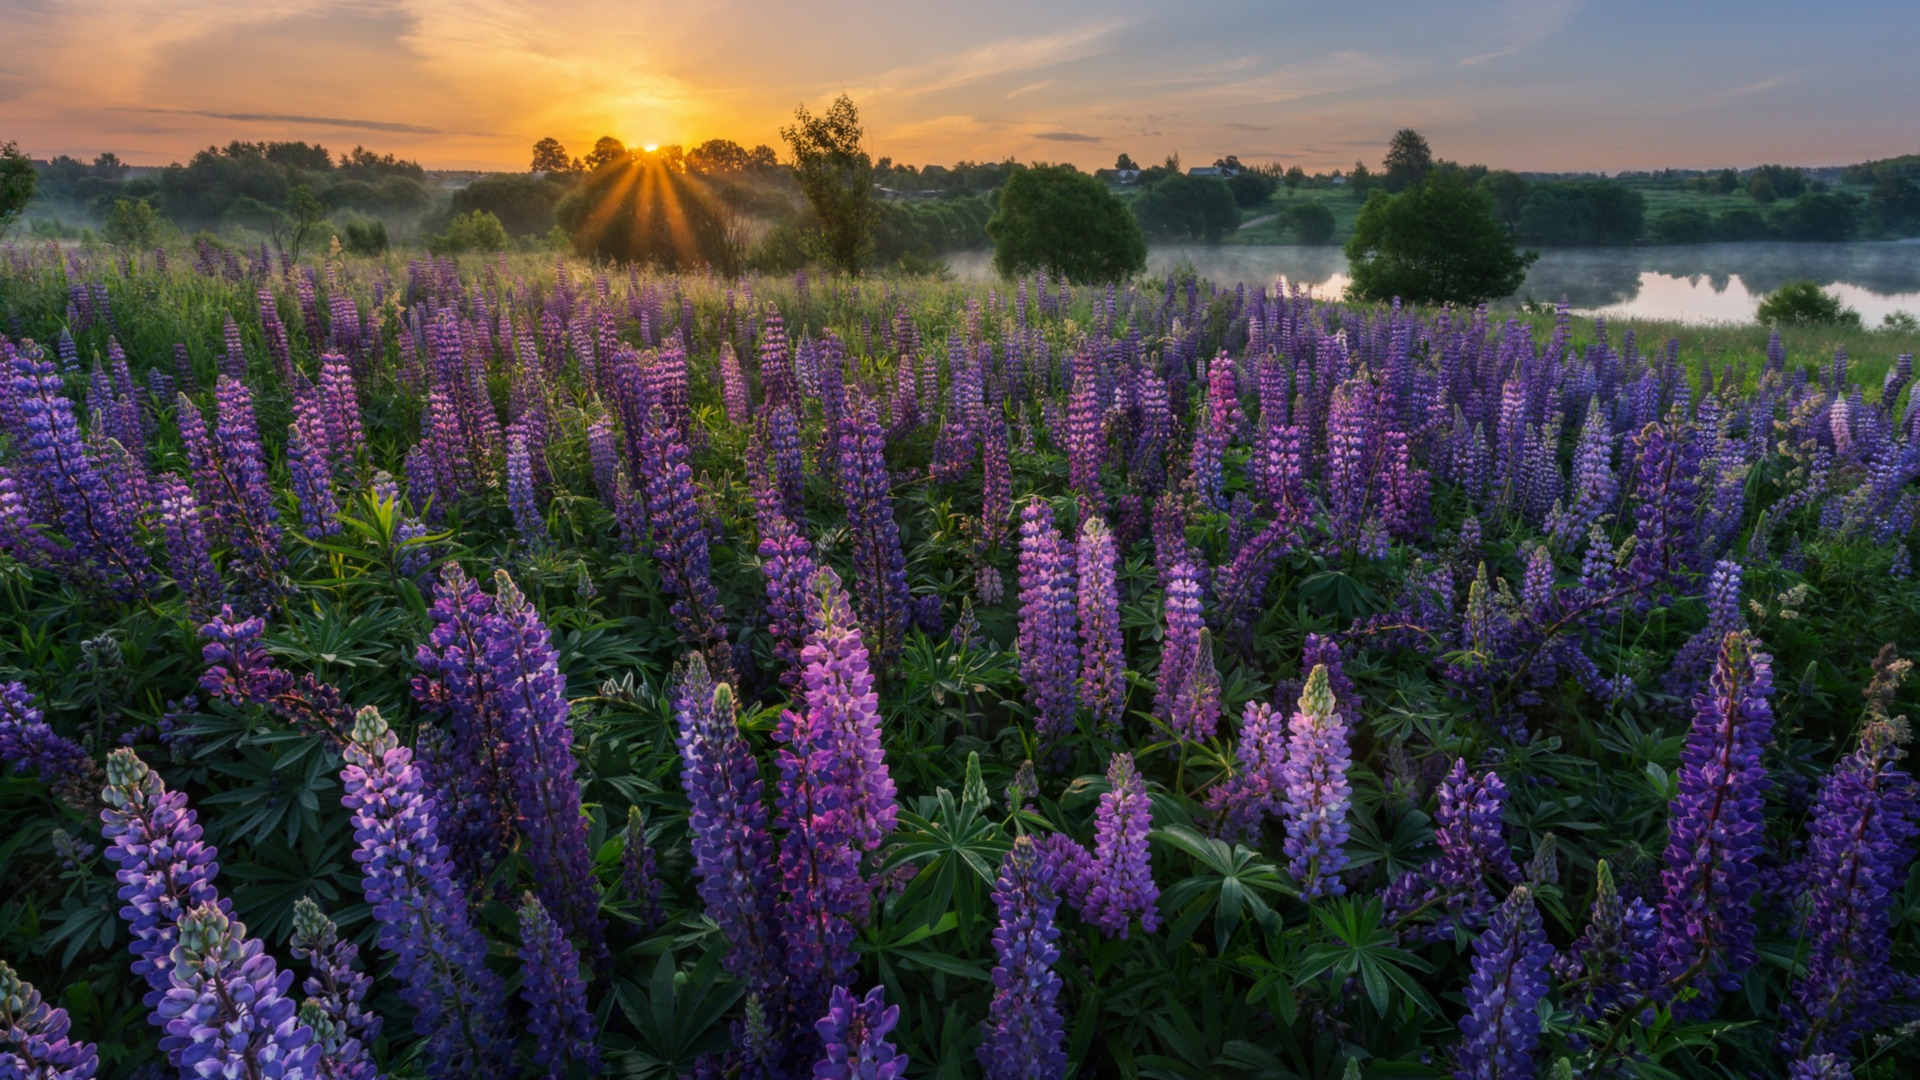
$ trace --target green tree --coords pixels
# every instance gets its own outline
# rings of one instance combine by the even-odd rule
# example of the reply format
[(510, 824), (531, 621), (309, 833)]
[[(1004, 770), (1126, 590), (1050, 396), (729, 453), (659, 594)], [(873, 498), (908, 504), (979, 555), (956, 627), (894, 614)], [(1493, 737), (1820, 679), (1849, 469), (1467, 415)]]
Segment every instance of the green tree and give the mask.
[(385, 253), (389, 247), (389, 238), (384, 222), (375, 220), (370, 222), (349, 222), (344, 228), (343, 246), (354, 255), (377, 256)]
[(1282, 217), (1281, 225), (1292, 230), (1298, 243), (1311, 246), (1325, 245), (1331, 241), (1335, 227), (1335, 219), (1332, 211), (1317, 199), (1308, 199), (1289, 209)]
[(305, 184), (295, 186), (288, 192), (287, 209), (275, 234), (276, 243), (294, 260), (298, 260), (302, 247), (317, 234), (325, 217), (325, 208), (309, 188)]
[(986, 224), (986, 232), (994, 240), (994, 269), (1010, 278), (1038, 269), (1077, 283), (1103, 283), (1123, 280), (1145, 269), (1146, 245), (1138, 223), (1123, 202), (1094, 178), (1064, 166), (1036, 166), (1014, 174), (1000, 191), (997, 208)]
[(831, 266), (846, 273), (858, 273), (871, 250), (877, 217), (870, 156), (862, 144), (864, 135), (855, 103), (843, 93), (819, 116), (812, 115), (803, 104), (795, 110), (795, 124), (780, 129), (793, 157), (796, 177), (819, 226), (820, 253)]
[(483, 210), (494, 215), (511, 236), (542, 235), (555, 225), (554, 209), (566, 191), (565, 186), (545, 178), (523, 174), (492, 174), (478, 179), (451, 194), (451, 208), (455, 214)]
[(1290, 196), (1295, 193), (1307, 178), (1303, 169), (1298, 165), (1293, 165), (1286, 170), (1283, 181), (1288, 190)]
[(22, 215), (34, 196), (37, 184), (37, 175), (31, 159), (19, 150), (15, 142), (9, 141), (0, 145), (0, 235), (4, 235), (10, 226)]
[(446, 231), (427, 240), (429, 250), (435, 254), (452, 254), (475, 251), (490, 252), (505, 250), (510, 238), (499, 219), (487, 211), (477, 210), (457, 215), (451, 220)]
[(1365, 203), (1346, 248), (1352, 280), (1351, 291), (1357, 298), (1384, 301), (1396, 297), (1419, 304), (1447, 303), (1474, 304), (1509, 295), (1519, 287), (1537, 254), (1517, 252), (1511, 235), (1494, 217), (1490, 195), (1468, 188), (1455, 177), (1441, 175), (1395, 196), (1377, 192)]
[(1771, 177), (1764, 173), (1757, 173), (1749, 179), (1747, 187), (1749, 196), (1757, 203), (1764, 205), (1771, 205), (1779, 199), (1779, 194)]
[(698, 175), (673, 169), (668, 162), (652, 155), (632, 155), (619, 164), (603, 168), (585, 177), (555, 209), (555, 219), (579, 255), (618, 262), (651, 264), (669, 270), (694, 269), (709, 266), (726, 274), (737, 272), (743, 244), (733, 212)]
[(1252, 208), (1266, 203), (1276, 190), (1279, 183), (1274, 176), (1258, 169), (1244, 169), (1225, 181), (1237, 205), (1243, 208)]
[(1356, 161), (1354, 169), (1349, 177), (1349, 187), (1356, 198), (1364, 199), (1368, 197), (1375, 183), (1374, 175), (1363, 162)]
[(1148, 185), (1134, 205), (1142, 229), (1150, 233), (1215, 243), (1239, 226), (1240, 211), (1224, 181), (1205, 177), (1195, 178), (1175, 171)]
[(1759, 211), (1749, 207), (1736, 207), (1722, 211), (1715, 220), (1715, 235), (1717, 239), (1725, 241), (1742, 242), (1768, 239), (1774, 236), (1774, 230)]
[(1845, 306), (1839, 298), (1823, 291), (1811, 280), (1802, 279), (1788, 283), (1767, 296), (1758, 306), (1756, 317), (1762, 324), (1814, 324), (1858, 326), (1862, 323), (1858, 312)]
[(1129, 154), (1123, 152), (1116, 158), (1115, 170), (1129, 170), (1136, 171), (1140, 168), (1134, 161)]
[(737, 143), (727, 139), (711, 139), (696, 146), (686, 154), (686, 167), (692, 171), (712, 174), (727, 174), (743, 172), (752, 166), (749, 152)]
[(1920, 185), (1889, 170), (1878, 177), (1866, 203), (1868, 218), (1875, 228), (1889, 233), (1900, 234), (1920, 227)]
[(1676, 207), (1668, 210), (1659, 215), (1652, 224), (1652, 232), (1660, 242), (1670, 244), (1690, 244), (1703, 243), (1713, 239), (1715, 230), (1713, 218), (1705, 209), (1698, 207)]
[(162, 231), (162, 222), (152, 206), (143, 199), (116, 199), (102, 226), (102, 236), (108, 243), (126, 250), (150, 250), (158, 244)]
[(1491, 196), (1496, 220), (1511, 230), (1517, 231), (1531, 186), (1527, 180), (1516, 173), (1505, 170), (1490, 171), (1477, 185)]
[(1389, 192), (1397, 193), (1425, 181), (1434, 168), (1434, 159), (1428, 141), (1412, 128), (1398, 130), (1392, 138), (1384, 160), (1384, 185)]
[(544, 137), (533, 146), (530, 172), (564, 173), (571, 172), (573, 164), (564, 147), (558, 140), (552, 137)]
[(1802, 195), (1791, 204), (1772, 213), (1772, 222), (1786, 238), (1791, 240), (1836, 242), (1851, 239), (1856, 227), (1854, 206), (1844, 197), (1830, 192), (1811, 192)]

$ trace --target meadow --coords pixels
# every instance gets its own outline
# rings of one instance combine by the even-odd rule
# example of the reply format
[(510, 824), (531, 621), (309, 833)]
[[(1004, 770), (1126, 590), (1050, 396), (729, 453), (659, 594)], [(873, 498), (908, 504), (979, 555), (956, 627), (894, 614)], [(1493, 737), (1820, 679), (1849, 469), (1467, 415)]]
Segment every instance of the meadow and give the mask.
[(1133, 1077), (1286, 1080), (1913, 1076), (1920, 1001), (1920, 806), (1905, 761), (1920, 613), (1912, 560), (1920, 460), (1909, 335), (1749, 327), (1607, 327), (1556, 314), (1350, 306), (1172, 276), (1109, 289), (892, 277), (665, 275), (542, 256), (288, 259), (206, 243), (139, 255), (0, 249), (0, 1075), (32, 1077)]

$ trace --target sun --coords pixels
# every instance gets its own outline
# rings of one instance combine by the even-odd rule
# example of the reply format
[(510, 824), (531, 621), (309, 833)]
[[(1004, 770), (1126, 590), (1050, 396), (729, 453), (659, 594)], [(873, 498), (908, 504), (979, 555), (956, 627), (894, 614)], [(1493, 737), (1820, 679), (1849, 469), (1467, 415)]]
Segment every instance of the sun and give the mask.
[(643, 145), (643, 151), (650, 153), (657, 151), (659, 145), (655, 143), (647, 143)]

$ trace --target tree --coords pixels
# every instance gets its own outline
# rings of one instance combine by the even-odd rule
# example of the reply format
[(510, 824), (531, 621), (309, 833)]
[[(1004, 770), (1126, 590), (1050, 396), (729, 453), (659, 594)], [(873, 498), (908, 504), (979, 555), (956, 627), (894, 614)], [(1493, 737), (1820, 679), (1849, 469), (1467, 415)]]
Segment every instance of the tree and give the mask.
[(375, 220), (370, 222), (350, 222), (345, 225), (343, 246), (350, 252), (357, 255), (376, 256), (383, 254), (389, 249), (389, 239), (384, 222)]
[(0, 145), (0, 235), (4, 235), (8, 228), (22, 215), (34, 196), (37, 184), (37, 175), (31, 159), (19, 150), (15, 142), (9, 141)]
[(485, 176), (452, 193), (451, 208), (456, 214), (483, 210), (493, 215), (511, 236), (544, 235), (555, 225), (554, 209), (567, 190), (564, 185), (542, 177), (519, 174), (494, 174)]
[(163, 224), (152, 206), (143, 199), (116, 199), (102, 227), (102, 236), (110, 244), (126, 250), (144, 250), (156, 246), (160, 238)]
[(1653, 222), (1652, 231), (1657, 239), (1666, 244), (1691, 244), (1707, 242), (1713, 238), (1715, 229), (1712, 217), (1705, 209), (1698, 207), (1676, 207), (1663, 212)]
[(1764, 205), (1770, 205), (1778, 200), (1779, 194), (1771, 177), (1763, 173), (1757, 173), (1749, 179), (1747, 188), (1749, 196), (1757, 203)]
[(862, 144), (864, 135), (855, 104), (843, 93), (819, 116), (812, 115), (803, 104), (796, 109), (794, 124), (780, 129), (793, 157), (796, 178), (821, 228), (816, 241), (825, 260), (836, 269), (849, 274), (859, 273), (872, 247), (877, 210), (873, 193), (871, 159)]
[(1297, 165), (1293, 165), (1286, 170), (1283, 181), (1290, 195), (1294, 194), (1307, 178), (1303, 169)]
[(1785, 237), (1791, 240), (1837, 242), (1851, 239), (1856, 227), (1854, 207), (1844, 196), (1828, 192), (1810, 192), (1802, 195), (1790, 205), (1775, 211), (1772, 215), (1773, 223)]
[(1129, 154), (1123, 152), (1118, 155), (1114, 169), (1117, 171), (1127, 170), (1132, 171), (1138, 171), (1139, 167), (1134, 161)]
[(504, 250), (510, 240), (499, 219), (489, 212), (477, 210), (455, 215), (445, 232), (428, 240), (428, 249), (435, 254), (453, 254), (472, 251), (491, 252)]
[(533, 147), (530, 172), (565, 173), (572, 171), (573, 164), (564, 146), (556, 139), (550, 136), (540, 139)]
[(1135, 213), (1146, 232), (1215, 243), (1239, 226), (1240, 212), (1226, 183), (1219, 179), (1189, 176), (1176, 172), (1167, 175), (1147, 186), (1135, 204)]
[(294, 261), (298, 261), (302, 246), (317, 233), (325, 215), (325, 208), (305, 184), (295, 186), (288, 192), (287, 209), (274, 230), (276, 244)]
[(1803, 279), (1788, 283), (1766, 297), (1758, 306), (1756, 317), (1762, 324), (1813, 324), (1859, 326), (1861, 322), (1858, 312), (1846, 307), (1838, 297), (1825, 293), (1814, 281)]
[(1885, 232), (1899, 234), (1920, 226), (1920, 185), (1889, 170), (1878, 176), (1866, 203), (1868, 217), (1874, 227)]
[(1123, 201), (1098, 181), (1067, 166), (1038, 166), (1015, 173), (999, 193), (998, 207), (985, 226), (995, 245), (994, 267), (1002, 276), (1013, 277), (1040, 269), (1078, 284), (1106, 283), (1125, 279), (1145, 268), (1146, 246), (1139, 226)]
[(1374, 184), (1374, 176), (1364, 163), (1357, 161), (1349, 179), (1350, 189), (1356, 198), (1367, 198)]
[(1392, 138), (1384, 160), (1384, 183), (1387, 191), (1397, 193), (1423, 182), (1434, 169), (1434, 160), (1428, 141), (1412, 128), (1398, 130)]
[(1516, 173), (1504, 169), (1490, 172), (1478, 182), (1478, 186), (1492, 197), (1495, 219), (1511, 230), (1517, 231), (1531, 186), (1527, 180)]
[(1289, 209), (1282, 217), (1282, 224), (1292, 230), (1298, 243), (1313, 246), (1325, 245), (1331, 241), (1335, 227), (1335, 220), (1332, 211), (1317, 199), (1309, 199)]
[(605, 165), (623, 158), (627, 155), (627, 149), (621, 141), (611, 136), (601, 136), (595, 143), (593, 148), (584, 159), (584, 167), (590, 171), (596, 170)]
[(1260, 170), (1246, 169), (1227, 179), (1227, 186), (1237, 205), (1243, 208), (1251, 208), (1266, 203), (1279, 185), (1274, 176)]
[(651, 264), (672, 271), (710, 266), (728, 275), (738, 270), (743, 243), (734, 214), (698, 175), (676, 170), (654, 155), (634, 155), (587, 175), (555, 209), (555, 219), (579, 255), (618, 262)]
[(1537, 254), (1517, 252), (1512, 238), (1494, 217), (1490, 195), (1466, 187), (1456, 176), (1440, 175), (1395, 196), (1377, 192), (1365, 203), (1345, 250), (1349, 260), (1353, 294), (1359, 298), (1383, 301), (1396, 297), (1419, 304), (1454, 303), (1470, 305), (1509, 295), (1519, 287)]
[(711, 139), (696, 146), (686, 154), (686, 167), (692, 171), (713, 174), (739, 173), (750, 167), (749, 153), (737, 143), (726, 139)]

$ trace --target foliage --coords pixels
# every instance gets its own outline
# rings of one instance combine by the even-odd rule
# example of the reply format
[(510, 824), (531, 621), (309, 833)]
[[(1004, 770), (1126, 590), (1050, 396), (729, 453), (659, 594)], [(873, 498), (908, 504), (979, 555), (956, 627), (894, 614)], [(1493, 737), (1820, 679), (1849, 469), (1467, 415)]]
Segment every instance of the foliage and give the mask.
[(1137, 222), (1124, 203), (1097, 180), (1068, 166), (1041, 166), (1024, 170), (1012, 177), (999, 194), (997, 207), (985, 227), (994, 242), (994, 268), (1003, 276), (1016, 277), (1040, 270), (1080, 285), (1125, 280), (1145, 269), (1146, 245)]
[(1396, 132), (1390, 141), (1384, 161), (1383, 185), (1388, 192), (1397, 193), (1423, 183), (1434, 169), (1434, 158), (1427, 140), (1415, 130), (1407, 128)]
[(1239, 226), (1241, 217), (1239, 208), (1225, 181), (1209, 177), (1192, 177), (1176, 171), (1146, 186), (1135, 202), (1134, 209), (1142, 229), (1151, 234), (1216, 243)]
[(1257, 169), (1243, 169), (1225, 181), (1238, 207), (1249, 209), (1263, 205), (1272, 197), (1279, 184), (1279, 179), (1271, 173)]
[(792, 156), (795, 176), (819, 226), (819, 253), (827, 264), (844, 273), (859, 273), (870, 253), (878, 211), (872, 188), (872, 162), (865, 148), (857, 106), (843, 93), (819, 116), (812, 115), (803, 104), (795, 110), (795, 123), (780, 130)]
[(429, 250), (436, 254), (453, 254), (469, 252), (504, 251), (509, 241), (508, 234), (498, 218), (488, 211), (472, 210), (455, 216), (444, 232), (428, 240)]
[(1755, 316), (1763, 323), (1802, 323), (1859, 326), (1861, 319), (1858, 312), (1846, 307), (1840, 298), (1825, 292), (1812, 280), (1800, 280), (1787, 283), (1764, 298), (1759, 305)]
[(151, 205), (143, 200), (117, 199), (102, 228), (102, 237), (109, 243), (120, 248), (151, 250), (162, 236), (162, 223)]
[(1714, 238), (1715, 231), (1713, 218), (1707, 210), (1699, 207), (1677, 207), (1662, 212), (1652, 223), (1652, 233), (1660, 242), (1670, 244), (1687, 244), (1704, 243)]
[(567, 192), (565, 187), (548, 179), (521, 174), (493, 174), (478, 179), (451, 194), (451, 209), (456, 215), (483, 211), (493, 216), (511, 237), (545, 235), (555, 224), (555, 208)]
[(1280, 217), (1280, 225), (1292, 231), (1297, 242), (1306, 245), (1325, 245), (1331, 241), (1335, 228), (1334, 213), (1319, 199), (1307, 199), (1283, 211)]
[(569, 237), (577, 254), (624, 263), (641, 263), (668, 269), (707, 266), (730, 270), (739, 264), (740, 240), (732, 213), (704, 182), (650, 155), (630, 154), (606, 163), (581, 180), (555, 209), (556, 223)]
[(1546, 246), (1603, 246), (1629, 244), (1640, 238), (1644, 224), (1645, 198), (1640, 193), (1613, 181), (1565, 181), (1532, 185), (1521, 206), (1516, 231), (1521, 242)]
[(1346, 247), (1352, 275), (1351, 291), (1358, 297), (1377, 300), (1401, 299), (1420, 304), (1455, 303), (1471, 305), (1511, 294), (1518, 288), (1536, 255), (1518, 252), (1512, 239), (1493, 217), (1491, 197), (1444, 175), (1395, 196), (1377, 192), (1365, 204)]
[(1788, 240), (1838, 242), (1852, 238), (1857, 226), (1854, 205), (1844, 196), (1830, 192), (1810, 192), (1799, 196), (1792, 204), (1775, 210), (1770, 216), (1770, 222)]
[(378, 220), (367, 222), (347, 222), (342, 231), (344, 248), (350, 253), (363, 256), (376, 256), (384, 254), (389, 248), (390, 243), (385, 223)]
[(579, 171), (580, 163), (569, 157), (565, 148), (556, 138), (544, 137), (533, 145), (529, 172), (540, 173), (562, 174)]
[(33, 199), (37, 186), (38, 176), (31, 159), (19, 150), (15, 142), (0, 143), (0, 235), (4, 235), (7, 230), (24, 212), (27, 206)]

